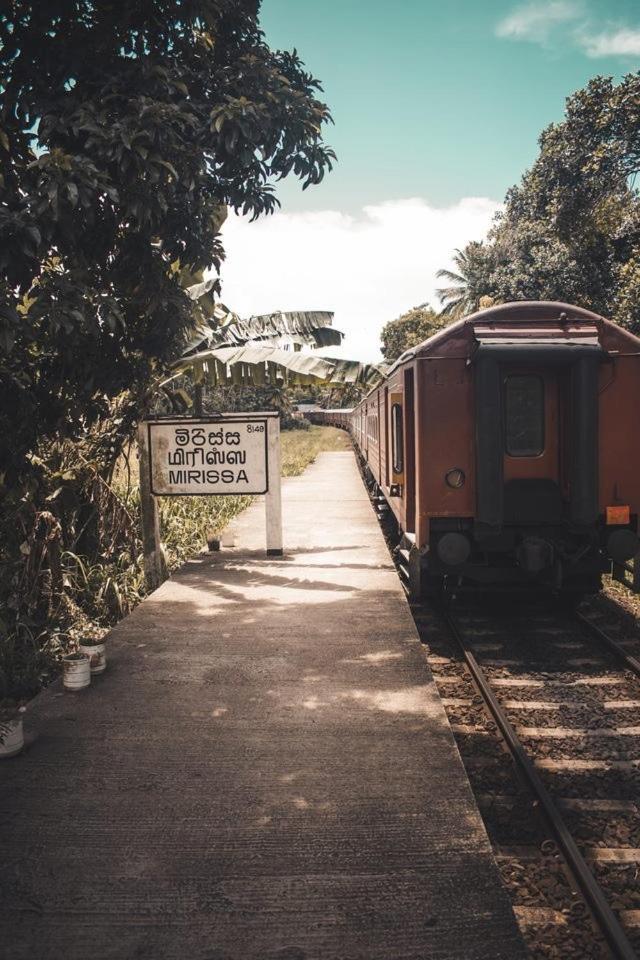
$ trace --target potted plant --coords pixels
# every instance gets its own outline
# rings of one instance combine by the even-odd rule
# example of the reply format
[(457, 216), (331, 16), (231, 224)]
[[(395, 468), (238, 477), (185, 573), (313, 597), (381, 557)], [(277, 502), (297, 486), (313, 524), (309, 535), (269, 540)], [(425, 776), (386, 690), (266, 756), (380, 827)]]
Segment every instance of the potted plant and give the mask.
[(106, 645), (103, 638), (87, 636), (81, 639), (79, 646), (79, 650), (89, 658), (91, 675), (101, 674), (105, 671), (107, 663), (106, 652)]
[(65, 688), (69, 690), (78, 690), (86, 688), (90, 683), (91, 678), (90, 663), (89, 657), (85, 653), (80, 650), (75, 650), (66, 654), (63, 658), (63, 683)]
[(217, 529), (209, 528), (206, 535), (208, 551), (212, 552), (219, 551), (221, 546), (220, 533)]
[(20, 753), (24, 745), (23, 718), (24, 707), (13, 707), (0, 707), (0, 759), (12, 757)]

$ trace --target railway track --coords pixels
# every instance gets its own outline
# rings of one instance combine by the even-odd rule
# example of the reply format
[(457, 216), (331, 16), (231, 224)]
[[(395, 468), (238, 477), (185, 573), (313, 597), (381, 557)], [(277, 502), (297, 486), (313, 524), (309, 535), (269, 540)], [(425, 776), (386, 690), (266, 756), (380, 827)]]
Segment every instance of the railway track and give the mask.
[(414, 618), (429, 650), (428, 657), (507, 885), (514, 899), (514, 909), (535, 958), (637, 958), (640, 951), (640, 641), (618, 641), (591, 619), (556, 615), (540, 608), (500, 611), (456, 604), (437, 613), (422, 605), (413, 605)]

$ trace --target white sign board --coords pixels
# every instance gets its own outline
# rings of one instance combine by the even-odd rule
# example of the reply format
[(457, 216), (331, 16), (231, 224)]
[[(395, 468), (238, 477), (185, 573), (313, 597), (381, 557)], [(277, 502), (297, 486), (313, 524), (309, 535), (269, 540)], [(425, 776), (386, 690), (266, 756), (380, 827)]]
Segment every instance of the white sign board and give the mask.
[(268, 437), (267, 419), (248, 415), (211, 420), (161, 420), (147, 422), (150, 457), (150, 485), (152, 494), (158, 496), (265, 494), (269, 490)]

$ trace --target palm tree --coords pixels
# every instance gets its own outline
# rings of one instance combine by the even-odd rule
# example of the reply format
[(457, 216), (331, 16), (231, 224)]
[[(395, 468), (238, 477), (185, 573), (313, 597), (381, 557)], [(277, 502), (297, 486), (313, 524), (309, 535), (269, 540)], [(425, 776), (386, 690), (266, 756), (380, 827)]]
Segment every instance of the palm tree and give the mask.
[(442, 314), (456, 318), (475, 311), (479, 309), (482, 301), (487, 299), (488, 287), (488, 273), (487, 252), (482, 242), (471, 241), (463, 250), (456, 249), (453, 259), (458, 272), (442, 269), (438, 270), (437, 277), (449, 282), (449, 286), (437, 289), (437, 293), (443, 305)]

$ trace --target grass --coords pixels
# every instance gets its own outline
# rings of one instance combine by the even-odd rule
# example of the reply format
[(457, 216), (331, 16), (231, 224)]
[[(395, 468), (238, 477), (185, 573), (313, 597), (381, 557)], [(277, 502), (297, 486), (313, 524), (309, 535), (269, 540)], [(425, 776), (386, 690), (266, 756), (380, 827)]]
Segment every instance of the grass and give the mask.
[(335, 427), (317, 426), (312, 425), (308, 431), (286, 431), (281, 434), (282, 457), (282, 477), (291, 477), (300, 475), (316, 458), (320, 452), (329, 451), (343, 451), (352, 449), (351, 442), (346, 432)]
[[(102, 637), (111, 626), (131, 612), (146, 594), (140, 533), (140, 505), (137, 461), (133, 450), (120, 464), (111, 486), (107, 506), (116, 504), (118, 515), (127, 519), (111, 549), (96, 552), (92, 557), (64, 551), (61, 558), (65, 589), (55, 616), (36, 627), (28, 622), (18, 624), (17, 630), (0, 637), (0, 707), (5, 697), (13, 702), (31, 697), (57, 673), (62, 655), (85, 637)], [(209, 531), (220, 534), (226, 525), (252, 502), (252, 496), (234, 497), (184, 497), (160, 498), (161, 533), (170, 572), (175, 570), (204, 547)], [(351, 449), (349, 437), (337, 428), (312, 426), (309, 430), (283, 431), (282, 436), (282, 472), (285, 477), (298, 476), (323, 451)], [(112, 532), (111, 527), (106, 532), (108, 540)]]
[[(177, 497), (160, 498), (161, 534), (169, 570), (175, 570), (205, 546), (208, 530), (219, 535), (231, 520), (245, 509), (253, 500), (252, 496)], [(140, 545), (136, 557), (125, 552), (114, 562), (103, 565), (99, 563), (88, 564), (80, 593), (84, 593), (82, 606), (89, 611), (90, 618), (105, 628), (131, 611), (145, 593)], [(297, 476), (323, 451), (351, 449), (351, 443), (344, 431), (331, 427), (312, 426), (309, 430), (284, 431), (281, 435), (282, 457), (282, 475), (286, 477)], [(114, 491), (126, 505), (139, 531), (139, 495), (137, 485), (137, 462), (130, 457), (130, 473), (119, 470), (114, 482)]]

